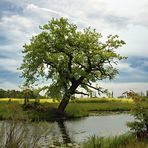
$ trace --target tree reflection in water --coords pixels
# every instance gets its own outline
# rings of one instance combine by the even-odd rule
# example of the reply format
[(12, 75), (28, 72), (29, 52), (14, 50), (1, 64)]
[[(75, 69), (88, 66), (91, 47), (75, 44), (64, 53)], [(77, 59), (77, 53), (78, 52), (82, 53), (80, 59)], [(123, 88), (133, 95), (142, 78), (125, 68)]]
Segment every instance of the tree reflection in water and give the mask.
[(61, 121), (57, 121), (59, 127), (61, 132), (63, 141), (65, 144), (68, 143), (72, 143), (72, 141), (70, 137), (64, 122), (63, 120), (59, 120)]

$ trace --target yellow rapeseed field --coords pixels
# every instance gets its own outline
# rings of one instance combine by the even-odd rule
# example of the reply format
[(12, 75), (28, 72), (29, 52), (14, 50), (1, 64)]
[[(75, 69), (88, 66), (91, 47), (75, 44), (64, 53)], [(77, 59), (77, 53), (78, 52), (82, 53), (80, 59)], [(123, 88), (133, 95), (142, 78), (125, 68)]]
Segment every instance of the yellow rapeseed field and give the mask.
[[(22, 104), (24, 101), (24, 99), (14, 98), (0, 98), (0, 101), (4, 102), (2, 101), (6, 102), (10, 101), (13, 102), (17, 102)], [(59, 102), (55, 99), (39, 99), (40, 103), (47, 103), (45, 102), (51, 103), (55, 103)], [(29, 99), (29, 102), (35, 102), (35, 99)]]
[[(89, 102), (94, 101), (103, 101), (104, 100), (109, 102), (116, 101), (122, 102), (125, 103), (123, 102), (133, 103), (133, 99), (127, 98), (78, 98), (75, 100), (80, 100), (85, 102), (86, 101), (91, 101)], [(24, 101), (24, 99), (9, 98), (0, 98), (0, 101), (6, 101), (7, 102), (8, 101), (17, 102), (22, 104)], [(59, 101), (55, 99), (39, 99), (40, 101), (40, 103), (47, 103), (45, 102), (52, 103), (58, 103)], [(33, 102), (36, 100), (34, 99), (29, 99), (29, 102)]]
[(129, 98), (107, 98), (107, 100), (112, 101), (119, 101), (124, 102), (133, 103), (134, 102), (133, 99)]
[(124, 102), (122, 103), (127, 102), (125, 103), (129, 102), (127, 103), (133, 103), (134, 102), (133, 99), (129, 98), (80, 98), (75, 100), (80, 100), (85, 102), (86, 101), (91, 101), (89, 102), (93, 101), (97, 101), (95, 102), (100, 101), (104, 101), (111, 102), (115, 101)]

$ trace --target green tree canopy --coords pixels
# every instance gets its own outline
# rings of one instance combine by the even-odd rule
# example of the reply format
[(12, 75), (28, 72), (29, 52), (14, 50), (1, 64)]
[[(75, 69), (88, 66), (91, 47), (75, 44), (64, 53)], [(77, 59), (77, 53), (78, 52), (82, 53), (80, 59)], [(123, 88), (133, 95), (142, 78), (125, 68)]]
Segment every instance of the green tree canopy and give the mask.
[(23, 63), (20, 69), (23, 69), (22, 75), (26, 80), (27, 83), (31, 84), (35, 83), (37, 79), (41, 78), (45, 78), (46, 80), (51, 79), (52, 81), (48, 88), (48, 94), (56, 94), (60, 97), (62, 97), (62, 100), (59, 106), (59, 111), (64, 111), (64, 110), (68, 103), (70, 98), (73, 94), (80, 94), (78, 87), (85, 88), (86, 92), (90, 92), (92, 88), (100, 91), (98, 92), (102, 91), (100, 87), (96, 88), (97, 87), (92, 86), (92, 83), (98, 81), (96, 80), (110, 79), (110, 80), (114, 78), (119, 71), (113, 65), (118, 63), (117, 62), (125, 57), (121, 56), (114, 51), (126, 43), (122, 40), (119, 40), (117, 35), (109, 35), (106, 42), (102, 42), (102, 35), (89, 27), (81, 31), (79, 31), (76, 25), (69, 23), (67, 19), (63, 18), (58, 19), (53, 19), (46, 24), (39, 28), (43, 31), (32, 38), (30, 44), (25, 44), (23, 52), (24, 56)]

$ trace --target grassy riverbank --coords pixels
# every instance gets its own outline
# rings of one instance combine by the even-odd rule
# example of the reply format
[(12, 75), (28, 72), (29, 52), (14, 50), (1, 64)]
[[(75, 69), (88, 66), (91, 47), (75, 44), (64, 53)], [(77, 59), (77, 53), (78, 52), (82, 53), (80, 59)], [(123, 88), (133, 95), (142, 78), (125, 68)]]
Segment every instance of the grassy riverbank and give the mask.
[[(130, 99), (77, 99), (75, 100), (70, 102), (66, 109), (65, 116), (65, 118), (71, 118), (82, 117), (87, 116), (91, 114), (92, 115), (104, 112), (106, 113), (119, 112), (130, 111), (133, 109), (134, 105), (133, 101)], [(10, 115), (14, 112), (21, 114), (26, 117), (26, 116), (31, 120), (53, 120), (58, 118), (56, 115), (56, 107), (57, 109), (59, 103), (51, 102), (41, 103), (37, 104), (33, 102), (30, 102), (27, 106), (23, 106), (22, 103), (20, 103), (16, 101), (10, 101), (12, 102), (6, 101), (0, 101), (0, 118), (1, 120), (10, 119), (12, 115)], [(148, 108), (148, 101), (144, 101), (143, 103), (140, 103), (147, 108)]]

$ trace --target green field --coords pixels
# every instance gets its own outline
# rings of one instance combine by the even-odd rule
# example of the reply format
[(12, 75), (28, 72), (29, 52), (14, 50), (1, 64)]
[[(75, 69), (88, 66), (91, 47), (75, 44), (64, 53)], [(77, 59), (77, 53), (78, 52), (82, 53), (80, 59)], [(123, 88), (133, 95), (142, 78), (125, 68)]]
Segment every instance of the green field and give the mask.
[[(103, 113), (113, 113), (117, 112), (130, 111), (132, 110), (134, 106), (134, 102), (130, 99), (124, 98), (125, 99), (100, 98), (95, 98), (89, 99), (91, 98), (87, 99), (76, 99), (71, 101), (67, 107), (65, 116), (68, 118), (82, 117), (85, 116)], [(29, 119), (34, 120), (51, 120), (55, 118), (57, 118), (55, 114), (55, 110), (58, 106), (59, 102), (54, 99), (40, 99), (40, 103), (38, 104), (34, 103), (35, 101), (34, 99), (30, 99), (30, 101), (28, 105), (24, 107), (22, 104), (24, 100), (22, 99), (13, 99), (3, 98), (5, 99), (0, 99), (0, 118), (1, 120), (6, 119), (10, 119), (14, 111), (15, 113), (16, 111), (15, 115), (16, 117), (18, 113), (21, 114), (21, 113), (29, 118)], [(148, 101), (143, 101), (142, 105), (148, 108)]]

